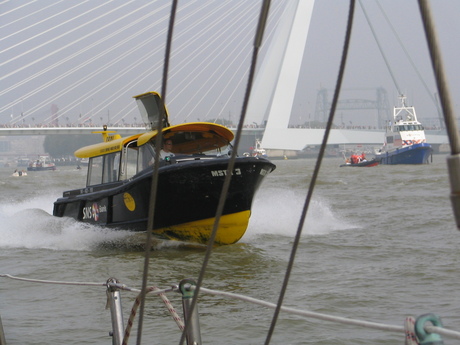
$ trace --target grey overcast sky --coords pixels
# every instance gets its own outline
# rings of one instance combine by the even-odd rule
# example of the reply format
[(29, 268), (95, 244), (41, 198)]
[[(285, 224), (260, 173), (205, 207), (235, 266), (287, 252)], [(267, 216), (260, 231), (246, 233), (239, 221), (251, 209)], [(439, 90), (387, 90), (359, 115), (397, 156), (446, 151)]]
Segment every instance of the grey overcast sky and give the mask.
[[(20, 125), (48, 123), (52, 121), (52, 104), (56, 105), (59, 124), (94, 123), (139, 123), (140, 119), (132, 96), (149, 91), (160, 91), (166, 34), (171, 4), (171, 0), (35, 0), (8, 0), (0, 2), (0, 125)], [(223, 118), (236, 122), (240, 114), (252, 50), (253, 37), (262, 2), (253, 0), (184, 0), (179, 2), (174, 36), (166, 99), (172, 123)], [(438, 116), (433, 99), (436, 90), (419, 11), (417, 0), (362, 0), (362, 4), (399, 87), (408, 96), (408, 103), (415, 105), (420, 119), (430, 126)], [(344, 0), (316, 0), (302, 69), (291, 119), (291, 124), (301, 124), (314, 119), (318, 90), (326, 88), (331, 101), (342, 47), (349, 3)], [(377, 87), (385, 88), (391, 108), (398, 103), (398, 92), (360, 5), (357, 1), (350, 51), (341, 99), (376, 99)], [(460, 1), (431, 0), (432, 7), (454, 106), (457, 112), (460, 92), (459, 67), (459, 27)], [(337, 111), (335, 124), (375, 125), (376, 110)], [(269, 42), (287, 0), (273, 0), (265, 41)], [(265, 43), (260, 55), (264, 54)]]

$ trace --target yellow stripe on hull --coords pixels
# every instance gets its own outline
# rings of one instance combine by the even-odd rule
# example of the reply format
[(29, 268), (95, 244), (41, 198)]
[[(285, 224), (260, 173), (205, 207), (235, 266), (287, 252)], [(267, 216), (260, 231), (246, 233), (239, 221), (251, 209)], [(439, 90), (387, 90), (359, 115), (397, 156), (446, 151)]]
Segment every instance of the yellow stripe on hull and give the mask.
[[(153, 230), (154, 234), (174, 240), (178, 240), (188, 242), (192, 242), (206, 244), (210, 237), (214, 224), (215, 218), (206, 219)], [(247, 228), (251, 211), (244, 211), (228, 215), (225, 215), (220, 218), (219, 226), (215, 240), (215, 244), (222, 245), (233, 244), (240, 240)]]

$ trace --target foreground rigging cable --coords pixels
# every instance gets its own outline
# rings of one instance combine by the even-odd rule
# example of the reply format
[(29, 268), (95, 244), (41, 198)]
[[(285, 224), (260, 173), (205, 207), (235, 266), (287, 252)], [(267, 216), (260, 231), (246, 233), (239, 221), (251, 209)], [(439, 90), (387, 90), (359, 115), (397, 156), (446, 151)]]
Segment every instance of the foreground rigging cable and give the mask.
[(355, 0), (351, 0), (350, 2), (347, 27), (341, 61), (335, 91), (326, 128), (312, 177), (300, 219), (294, 242), (292, 246), (291, 254), (285, 274), (285, 276), (279, 296), (278, 302), (273, 317), (266, 339), (265, 344), (269, 344), (275, 328), (277, 320), (287, 288), (289, 280), (294, 264), (294, 262), (304, 224), (314, 189), (324, 155), (330, 131), (332, 127), (335, 111), (338, 101), (340, 90), (345, 69), (351, 35), (355, 5)]

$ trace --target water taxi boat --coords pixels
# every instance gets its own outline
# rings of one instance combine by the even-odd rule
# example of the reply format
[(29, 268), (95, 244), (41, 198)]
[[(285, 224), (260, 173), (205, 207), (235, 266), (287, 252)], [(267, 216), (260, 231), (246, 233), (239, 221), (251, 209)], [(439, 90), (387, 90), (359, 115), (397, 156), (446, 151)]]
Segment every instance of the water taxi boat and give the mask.
[[(204, 243), (208, 241), (214, 224), (217, 207), (231, 154), (233, 133), (225, 127), (217, 124), (204, 122), (185, 123), (173, 126), (169, 125), (168, 114), (159, 94), (155, 92), (135, 96), (145, 123), (150, 125), (152, 130), (124, 138), (105, 128), (101, 132), (104, 142), (81, 148), (74, 153), (77, 158), (89, 159), (86, 187), (66, 191), (54, 204), (53, 216), (72, 217), (82, 222), (135, 231), (146, 231), (148, 220), (151, 188), (155, 158), (159, 156), (153, 234), (162, 238), (189, 242)], [(218, 245), (236, 243), (244, 234), (248, 226), (253, 198), (262, 181), (276, 167), (269, 160), (258, 157), (236, 157), (230, 185), (215, 241)], [(163, 152), (167, 148), (161, 148), (161, 154), (157, 156), (156, 138), (159, 133), (158, 126), (160, 120), (165, 124), (161, 131), (164, 143), (173, 144), (168, 155)]]
[(422, 125), (417, 119), (414, 106), (407, 106), (405, 101), (407, 97), (400, 95), (401, 107), (395, 107), (393, 119), (388, 125), (386, 130), (384, 144), (382, 148), (375, 152), (375, 159), (382, 164), (427, 164), (432, 154), (432, 148), (430, 144), (426, 143), (425, 131)]

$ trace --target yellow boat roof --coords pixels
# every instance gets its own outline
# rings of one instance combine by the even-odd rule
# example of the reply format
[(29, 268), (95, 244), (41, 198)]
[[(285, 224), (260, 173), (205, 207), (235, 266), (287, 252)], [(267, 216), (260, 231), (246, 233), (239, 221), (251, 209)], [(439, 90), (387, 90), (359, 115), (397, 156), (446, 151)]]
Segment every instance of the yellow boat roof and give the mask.
[[(193, 122), (167, 127), (162, 130), (164, 138), (172, 138), (175, 142), (174, 143), (175, 152), (186, 153), (192, 153), (195, 149), (198, 143), (204, 149), (221, 147), (232, 141), (234, 137), (233, 132), (224, 126), (217, 124), (205, 122)], [(79, 158), (90, 158), (121, 151), (125, 144), (137, 139), (137, 146), (142, 146), (158, 135), (158, 130), (153, 130), (145, 133), (141, 133), (127, 137), (116, 139), (109, 141), (91, 145), (81, 148), (75, 151), (75, 156)], [(182, 138), (184, 133), (191, 133), (196, 132), (200, 133), (200, 137), (195, 140), (174, 140), (176, 138)]]
[(142, 134), (137, 134), (132, 136), (123, 138), (116, 139), (111, 141), (99, 143), (87, 146), (79, 149), (75, 151), (74, 155), (79, 158), (87, 158), (99, 156), (115, 152), (121, 151), (125, 143), (129, 142), (138, 138)]

